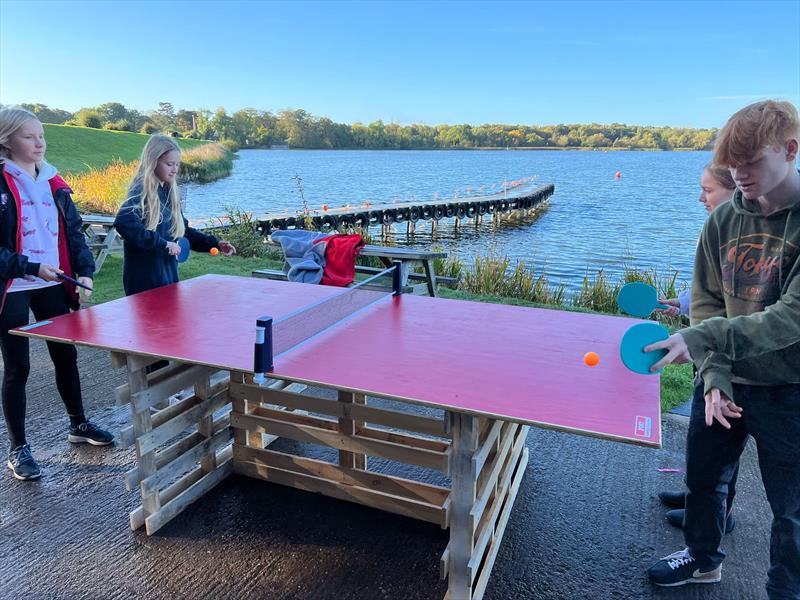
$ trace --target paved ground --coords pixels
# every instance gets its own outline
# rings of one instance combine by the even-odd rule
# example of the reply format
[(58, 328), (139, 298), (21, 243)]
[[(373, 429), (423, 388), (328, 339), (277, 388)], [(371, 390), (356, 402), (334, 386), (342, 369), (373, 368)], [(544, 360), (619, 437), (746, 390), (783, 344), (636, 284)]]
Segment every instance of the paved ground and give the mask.
[[(0, 477), (0, 595), (4, 599), (152, 598), (379, 599), (442, 599), (446, 587), (438, 578), (438, 559), (446, 544), (446, 533), (437, 527), (355, 505), (239, 477), (231, 477), (154, 536), (129, 531), (127, 513), (138, 503), (135, 494), (125, 491), (121, 475), (133, 465), (133, 450), (75, 447), (66, 442), (66, 419), (43, 343), (33, 342), (28, 414), (28, 438), (46, 473), (40, 482), (18, 482), (7, 475)], [(769, 510), (762, 491), (754, 447), (749, 447), (743, 459), (737, 503), (737, 529), (724, 543), (728, 554), (721, 584), (662, 590), (649, 586), (643, 571), (657, 557), (682, 547), (682, 534), (667, 524), (655, 494), (660, 490), (681, 485), (681, 475), (658, 473), (659, 467), (682, 467), (686, 418), (670, 415), (664, 421), (664, 449), (659, 451), (535, 429), (527, 439), (531, 458), (486, 595), (487, 599), (678, 598), (740, 600), (766, 598), (763, 587), (768, 564)], [(106, 353), (79, 349), (87, 414), (116, 431), (127, 423), (127, 408), (113, 408), (113, 388), (123, 382), (124, 373), (112, 370)], [(0, 439), (6, 440), (5, 427), (0, 424)]]

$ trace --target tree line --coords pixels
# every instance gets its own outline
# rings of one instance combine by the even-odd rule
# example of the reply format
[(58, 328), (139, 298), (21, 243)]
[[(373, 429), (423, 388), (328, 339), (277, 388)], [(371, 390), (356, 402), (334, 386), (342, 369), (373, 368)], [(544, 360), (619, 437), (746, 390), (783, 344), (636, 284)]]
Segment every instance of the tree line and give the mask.
[(668, 150), (679, 149), (708, 150), (712, 147), (716, 129), (677, 128), (618, 124), (589, 124), (527, 125), (487, 124), (475, 126), (467, 124), (430, 126), (425, 124), (402, 125), (378, 120), (368, 124), (357, 122), (352, 124), (338, 123), (326, 117), (317, 117), (301, 109), (280, 111), (276, 113), (248, 108), (229, 113), (221, 107), (215, 111), (175, 109), (170, 102), (161, 102), (156, 110), (144, 112), (128, 108), (118, 102), (108, 102), (92, 108), (83, 108), (74, 113), (40, 104), (24, 104), (20, 106), (35, 113), (43, 122), (124, 131), (136, 131), (144, 133), (164, 132), (183, 137), (234, 142), (238, 147), (253, 148), (286, 145), (293, 148), (316, 149), (442, 149), (465, 148), (603, 148)]

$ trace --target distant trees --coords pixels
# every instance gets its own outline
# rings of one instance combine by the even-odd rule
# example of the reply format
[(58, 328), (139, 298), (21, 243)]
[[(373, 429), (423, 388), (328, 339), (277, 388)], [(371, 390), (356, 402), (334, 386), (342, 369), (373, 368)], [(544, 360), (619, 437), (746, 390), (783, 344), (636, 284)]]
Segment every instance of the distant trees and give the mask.
[(117, 102), (108, 102), (95, 107), (82, 108), (74, 114), (40, 104), (21, 105), (35, 113), (43, 122), (149, 133), (158, 131), (199, 139), (229, 141), (239, 147), (265, 147), (284, 143), (295, 148), (439, 149), (452, 148), (605, 148), (668, 150), (679, 149), (707, 150), (712, 147), (716, 129), (702, 129), (640, 126), (620, 124), (564, 124), (540, 126), (516, 124), (490, 124), (476, 125), (462, 124), (430, 126), (423, 124), (399, 125), (378, 120), (368, 124), (357, 122), (351, 124), (337, 123), (326, 117), (317, 117), (301, 109), (287, 109), (276, 113), (247, 108), (229, 114), (223, 106), (214, 111), (177, 109), (169, 102), (160, 102), (156, 110), (143, 113)]

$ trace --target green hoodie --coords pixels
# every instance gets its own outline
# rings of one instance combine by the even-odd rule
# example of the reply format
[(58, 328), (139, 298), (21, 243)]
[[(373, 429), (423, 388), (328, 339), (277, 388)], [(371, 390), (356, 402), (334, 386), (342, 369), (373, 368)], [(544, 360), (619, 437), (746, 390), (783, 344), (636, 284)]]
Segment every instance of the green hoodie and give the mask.
[(702, 232), (697, 250), (692, 290), (691, 327), (680, 331), (704, 382), (706, 394), (711, 388), (717, 388), (733, 399), (731, 380), (758, 385), (776, 385), (800, 383), (800, 197), (789, 207), (764, 216), (758, 203), (747, 199), (737, 190), (732, 200), (713, 211)]

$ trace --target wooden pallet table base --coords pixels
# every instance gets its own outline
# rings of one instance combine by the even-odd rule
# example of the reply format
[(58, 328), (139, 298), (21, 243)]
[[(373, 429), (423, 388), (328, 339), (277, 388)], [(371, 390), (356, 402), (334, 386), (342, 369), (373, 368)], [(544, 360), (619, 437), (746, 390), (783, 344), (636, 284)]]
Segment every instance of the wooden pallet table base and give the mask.
[[(365, 396), (340, 390), (333, 400), (305, 394), (305, 385), (275, 380), (268, 386), (253, 385), (251, 376), (238, 372), (226, 373), (209, 368), (176, 363), (149, 375), (145, 368), (157, 359), (115, 353), (113, 363), (128, 368), (128, 383), (116, 390), (118, 403), (130, 402), (132, 425), (121, 433), (122, 446), (136, 446), (136, 466), (124, 475), (127, 488), (141, 492), (141, 505), (129, 514), (132, 529), (143, 527), (150, 536), (229, 475), (235, 473), (368, 506), (439, 525), (451, 534), (440, 563), (441, 576), (448, 581), (447, 600), (478, 600), (483, 596), (528, 459), (524, 443), (529, 427), (447, 411), (440, 419), (367, 404)], [(452, 481), (451, 488), (369, 471), (370, 456), (436, 470)], [(269, 449), (269, 445), (280, 437), (337, 449), (337, 461), (329, 462)], [(193, 393), (156, 412), (150, 411), (165, 399), (190, 387)]]

